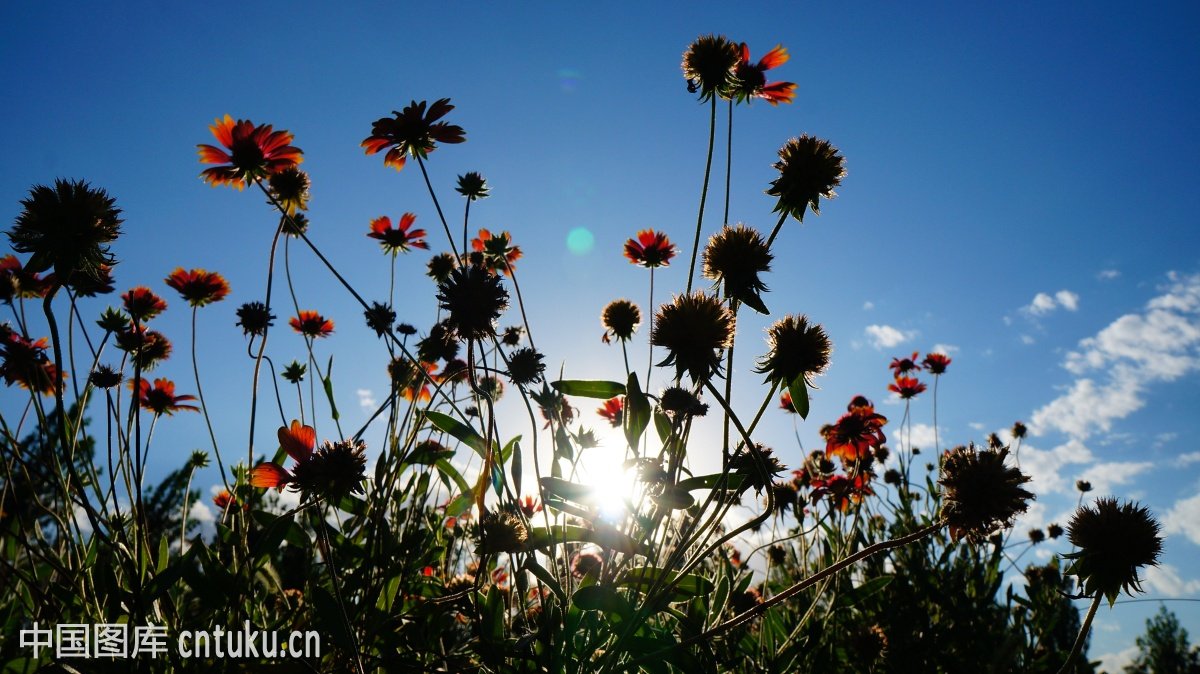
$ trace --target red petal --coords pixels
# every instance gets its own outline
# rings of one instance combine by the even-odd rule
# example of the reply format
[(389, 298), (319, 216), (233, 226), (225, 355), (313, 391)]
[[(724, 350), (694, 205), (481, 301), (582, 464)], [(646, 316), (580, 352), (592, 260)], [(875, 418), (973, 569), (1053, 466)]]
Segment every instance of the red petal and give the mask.
[(311, 426), (303, 425), (297, 420), (293, 420), (290, 428), (280, 427), (277, 434), (280, 445), (296, 462), (303, 462), (310, 457), (316, 441), (315, 429)]
[(279, 465), (272, 462), (267, 462), (257, 466), (250, 471), (250, 482), (251, 486), (261, 488), (281, 488), (289, 482), (290, 482), (292, 477), (290, 473)]
[(768, 70), (779, 66), (785, 63), (789, 60), (788, 50), (780, 45), (778, 45), (771, 50), (758, 62), (758, 67), (763, 70)]

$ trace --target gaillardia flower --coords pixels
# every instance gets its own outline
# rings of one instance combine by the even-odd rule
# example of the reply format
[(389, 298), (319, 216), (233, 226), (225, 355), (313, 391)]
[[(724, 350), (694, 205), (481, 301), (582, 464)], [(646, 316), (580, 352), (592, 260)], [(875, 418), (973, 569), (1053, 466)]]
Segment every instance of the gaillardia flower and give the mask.
[(1098, 498), (1093, 505), (1080, 507), (1073, 515), (1067, 527), (1068, 539), (1079, 550), (1063, 556), (1074, 561), (1065, 572), (1077, 576), (1084, 594), (1105, 596), (1112, 605), (1122, 590), (1131, 596), (1134, 591), (1143, 592), (1138, 572), (1141, 566), (1156, 566), (1162, 549), (1161, 526), (1144, 506), (1129, 502), (1119, 504), (1115, 498)]
[(753, 229), (740, 224), (735, 227), (725, 226), (722, 231), (712, 236), (703, 251), (703, 275), (714, 281), (723, 283), (725, 296), (735, 299), (763, 314), (769, 313), (761, 298), (761, 293), (768, 289), (758, 275), (769, 271), (773, 257), (761, 235)]
[(779, 177), (774, 180), (766, 193), (779, 199), (773, 211), (783, 213), (802, 221), (807, 207), (819, 216), (819, 201), (822, 196), (829, 200), (835, 196), (834, 188), (838, 186), (845, 174), (844, 159), (829, 142), (818, 138), (803, 135), (787, 142), (779, 151), (780, 160), (773, 165), (779, 172)]
[(138, 286), (121, 295), (124, 308), (134, 321), (141, 322), (151, 319), (166, 310), (167, 306), (166, 302), (159, 297), (148, 288), (142, 286)]
[(606, 401), (601, 407), (597, 409), (597, 414), (606, 419), (612, 427), (617, 428), (621, 427), (623, 420), (623, 414), (624, 400), (622, 396), (617, 396)]
[(30, 190), (29, 197), (21, 201), (23, 210), (7, 234), (14, 252), (32, 254), (22, 270), (29, 276), (52, 269), (60, 284), (71, 285), (81, 279), (101, 280), (101, 267), (117, 263), (108, 246), (120, 235), (121, 211), (105, 190), (91, 187), (86, 181), (56, 180), (53, 188), (38, 184)]
[(682, 69), (690, 92), (700, 94), (700, 100), (706, 101), (728, 89), (732, 81), (734, 68), (739, 63), (740, 53), (738, 45), (721, 36), (709, 34), (696, 39), (683, 54)]
[(363, 312), (368, 327), (376, 333), (378, 337), (382, 337), (390, 331), (392, 324), (396, 319), (396, 313), (388, 304), (379, 302), (372, 302), (371, 307)]
[(480, 541), (475, 551), (478, 555), (520, 552), (529, 536), (525, 525), (517, 515), (509, 512), (487, 512), (480, 520), (479, 527)]
[(295, 166), (291, 166), (277, 172), (271, 173), (268, 179), (269, 192), (288, 215), (293, 218), (299, 210), (307, 210), (310, 196), (311, 179), (305, 171), (299, 169)]
[(872, 456), (872, 452), (878, 453), (887, 441), (882, 429), (888, 421), (886, 417), (875, 412), (873, 404), (865, 398), (857, 395), (847, 408), (847, 412), (836, 423), (821, 428), (820, 432), (826, 443), (825, 456), (832, 458), (840, 458), (845, 463), (850, 463)]
[(250, 471), (250, 482), (253, 487), (282, 489), (286, 487), (302, 493), (302, 500), (321, 498), (335, 502), (352, 493), (362, 493), (365, 467), (365, 443), (355, 440), (332, 443), (327, 441), (318, 449), (314, 450), (316, 440), (315, 429), (293, 420), (290, 427), (281, 427), (278, 432), (280, 445), (294, 461), (292, 472), (273, 462), (264, 462)]
[(947, 356), (940, 353), (928, 353), (922, 362), (926, 370), (930, 373), (936, 375), (944, 374), (949, 364), (953, 361)]
[(506, 231), (494, 234), (487, 229), (480, 229), (478, 237), (472, 240), (471, 245), (473, 250), (482, 254), (482, 261), (484, 266), (491, 271), (499, 271), (507, 276), (514, 268), (512, 264), (523, 256), (519, 247), (511, 245), (511, 235)]
[(1027, 510), (1029, 501), (1035, 499), (1034, 495), (1022, 486), (1032, 479), (1015, 467), (1004, 465), (1009, 450), (1006, 446), (997, 450), (978, 450), (973, 445), (969, 447), (960, 446), (946, 452), (942, 464), (942, 473), (939, 483), (944, 489), (941, 516), (948, 526), (953, 540), (957, 541), (964, 536), (976, 543), (984, 541), (994, 532), (1011, 526), (1016, 516)]
[(786, 387), (798, 377), (803, 377), (806, 384), (812, 387), (812, 379), (816, 376), (823, 374), (829, 363), (832, 345), (822, 326), (809, 323), (807, 317), (803, 315), (796, 317), (789, 315), (773, 324), (768, 330), (769, 352), (763, 357), (755, 371), (766, 375), (766, 380)]
[[(175, 412), (182, 410), (199, 411), (198, 407), (181, 403), (196, 400), (196, 396), (188, 395), (175, 395), (175, 383), (165, 378), (154, 379), (153, 387), (146, 379), (139, 380), (139, 400), (141, 408), (150, 410), (157, 415), (171, 415)], [(132, 389), (133, 382), (129, 382)]]
[(424, 159), (436, 148), (436, 143), (458, 144), (465, 140), (465, 133), (462, 127), (438, 121), (455, 107), (446, 98), (435, 101), (431, 106), (425, 100), (419, 103), (413, 101), (401, 111), (393, 111), (394, 117), (380, 118), (373, 123), (371, 135), (360, 143), (367, 155), (375, 154), (387, 148), (384, 164), (400, 171), (404, 166), (408, 156)]
[(334, 331), (334, 323), (317, 312), (310, 310), (301, 310), (296, 317), (289, 318), (289, 325), (297, 332), (309, 338), (317, 338), (326, 337)]
[(922, 366), (917, 361), (919, 353), (915, 350), (910, 357), (900, 358), (898, 357), (894, 358), (889, 366), (893, 371), (894, 377), (899, 377), (910, 372), (922, 370)]
[(441, 283), (445, 281), (449, 278), (450, 273), (456, 266), (455, 258), (450, 253), (441, 253), (431, 257), (427, 264), (427, 275), (437, 283)]
[(397, 357), (389, 362), (387, 369), (394, 388), (406, 400), (414, 402), (427, 402), (431, 400), (431, 391), (430, 384), (439, 382), (439, 377), (435, 374), (436, 368), (435, 363), (423, 362), (415, 363), (407, 357)]
[(225, 149), (203, 144), (197, 145), (201, 163), (221, 165), (201, 171), (201, 177), (212, 186), (229, 185), (241, 190), (248, 184), (289, 168), (293, 168), (303, 161), (302, 151), (290, 144), (294, 137), (287, 131), (274, 131), (271, 125), (255, 125), (249, 120), (234, 121), (228, 114), (222, 119), (217, 119), (210, 129), (217, 140)]
[(282, 369), (280, 376), (291, 384), (298, 384), (305, 378), (307, 371), (307, 365), (298, 361), (294, 360)]
[(428, 249), (428, 245), (423, 239), (426, 235), (426, 231), (420, 228), (410, 229), (415, 221), (416, 215), (412, 213), (404, 213), (394, 229), (391, 220), (386, 216), (382, 216), (371, 221), (368, 237), (378, 240), (384, 251), (394, 256), (401, 252), (409, 252), (410, 248)]
[(160, 332), (153, 330), (149, 330), (143, 325), (134, 326), (130, 325), (116, 333), (115, 343), (118, 348), (129, 353), (134, 365), (145, 370), (150, 370), (169, 357), (172, 351), (172, 346), (169, 340)]
[[(29, 299), (43, 297), (49, 288), (47, 282), (37, 274), (25, 271), (23, 265), (16, 256), (9, 254), (0, 259), (0, 302), (10, 303), (17, 298)], [(75, 288), (77, 295), (90, 296), (81, 292), (81, 287), (77, 284)], [(101, 265), (102, 270), (112, 269), (107, 265)], [(106, 292), (110, 292), (113, 288), (109, 287)], [(112, 280), (110, 275), (107, 280)]]
[(760, 97), (773, 105), (792, 102), (796, 85), (790, 82), (766, 82), (765, 71), (778, 67), (790, 59), (787, 50), (780, 45), (773, 48), (756, 63), (752, 63), (748, 46), (744, 43), (740, 44), (739, 59), (734, 71), (732, 81), (726, 92), (726, 97), (732, 98), (740, 102)]
[(888, 385), (888, 390), (897, 394), (902, 399), (907, 400), (912, 398), (926, 390), (926, 385), (913, 377), (900, 376), (895, 378), (894, 383)]
[(637, 233), (637, 237), (628, 239), (624, 246), (624, 254), (633, 264), (637, 264), (647, 268), (654, 268), (662, 266), (667, 266), (676, 253), (675, 247), (670, 242), (666, 234), (649, 230), (642, 230)]
[(457, 357), (460, 347), (458, 340), (452, 327), (448, 326), (444, 320), (434, 325), (427, 336), (417, 342), (418, 357), (423, 361), (432, 362), (439, 360), (449, 361)]
[(629, 342), (640, 324), (641, 316), (639, 308), (629, 300), (623, 299), (611, 301), (604, 309), (601, 316), (601, 322), (605, 330), (601, 340), (605, 343), (610, 343), (613, 337), (624, 342)]
[(495, 334), (495, 324), (501, 313), (507, 308), (509, 295), (500, 278), (479, 265), (466, 265), (454, 269), (446, 280), (440, 283), (437, 298), (442, 309), (448, 313), (446, 323), (463, 339), (487, 339)]
[(264, 303), (255, 301), (242, 304), (236, 312), (239, 319), (235, 324), (243, 328), (244, 335), (263, 335), (272, 324), (275, 317)]
[(178, 268), (165, 279), (166, 284), (180, 293), (191, 307), (201, 307), (221, 300), (227, 296), (230, 290), (228, 283), (219, 273), (211, 272), (201, 269), (193, 269), (187, 272), (182, 268)]
[(706, 382), (720, 370), (720, 351), (728, 348), (733, 338), (735, 327), (735, 318), (726, 306), (718, 299), (697, 291), (689, 295), (677, 295), (672, 302), (661, 306), (655, 318), (651, 339), (652, 345), (665, 347), (668, 355), (658, 366), (675, 365), (677, 379), (687, 372), (696, 383)]
[(9, 386), (15, 383), (28, 390), (47, 395), (54, 394), (58, 368), (45, 354), (49, 344), (46, 338), (35, 340), (26, 339), (5, 324), (0, 324), (0, 375)]
[(524, 347), (514, 351), (508, 356), (509, 377), (513, 384), (523, 387), (537, 382), (541, 380), (545, 369), (544, 356), (531, 347)]
[(470, 201), (478, 200), (489, 196), (489, 188), (483, 176), (477, 172), (469, 172), (465, 174), (458, 176), (457, 181), (456, 191)]

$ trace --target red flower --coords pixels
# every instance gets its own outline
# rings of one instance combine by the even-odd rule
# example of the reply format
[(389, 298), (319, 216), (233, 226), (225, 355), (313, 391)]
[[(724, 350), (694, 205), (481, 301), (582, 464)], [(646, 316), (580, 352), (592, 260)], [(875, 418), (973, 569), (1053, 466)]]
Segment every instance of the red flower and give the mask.
[(409, 252), (410, 248), (428, 249), (428, 244), (421, 239), (426, 235), (425, 230), (419, 228), (410, 230), (417, 216), (412, 213), (404, 213), (397, 224), (396, 228), (392, 228), (391, 220), (386, 216), (382, 216), (371, 221), (370, 225), (371, 231), (366, 235), (370, 238), (379, 240), (384, 251), (394, 256), (401, 252)]
[(125, 309), (135, 321), (141, 322), (155, 317), (167, 308), (166, 302), (159, 297), (148, 288), (141, 285), (128, 291), (121, 296)]
[[(147, 379), (139, 379), (139, 400), (142, 408), (151, 410), (157, 415), (165, 414), (170, 415), (179, 410), (199, 411), (198, 406), (181, 404), (186, 401), (196, 400), (196, 396), (188, 395), (175, 396), (175, 383), (165, 378), (154, 379), (153, 388)], [(130, 383), (131, 389), (133, 384), (131, 379)]]
[(518, 501), (518, 506), (527, 518), (531, 518), (537, 513), (543, 511), (543, 506), (535, 496), (527, 495)]
[(887, 423), (887, 418), (874, 412), (874, 407), (864, 398), (856, 397), (852, 402), (848, 412), (834, 424), (821, 429), (821, 434), (827, 442), (825, 453), (828, 458), (840, 457), (843, 462), (849, 463), (870, 455), (872, 449), (882, 446), (887, 440), (881, 428)]
[(462, 127), (438, 121), (455, 107), (446, 99), (439, 99), (426, 109), (427, 102), (412, 102), (400, 112), (393, 111), (394, 118), (385, 117), (375, 121), (372, 126), (372, 133), (361, 144), (366, 154), (371, 155), (389, 147), (384, 163), (399, 170), (403, 168), (408, 156), (424, 158), (435, 149), (437, 142), (454, 144), (465, 141), (465, 133)]
[(904, 374), (911, 371), (918, 371), (922, 369), (921, 365), (917, 363), (918, 352), (914, 351), (911, 357), (905, 358), (894, 358), (889, 366), (893, 371), (895, 377), (899, 377)]
[(784, 391), (780, 397), (780, 408), (791, 414), (795, 414), (796, 412), (790, 391)]
[(748, 46), (742, 42), (740, 59), (735, 68), (731, 96), (740, 101), (747, 101), (752, 98), (761, 98), (773, 105), (792, 102), (796, 85), (790, 82), (766, 82), (765, 72), (785, 63), (789, 58), (788, 51), (779, 44), (756, 63), (751, 63)]
[(15, 298), (22, 298), (27, 299), (43, 297), (55, 278), (52, 274), (45, 279), (40, 278), (38, 274), (25, 272), (23, 266), (16, 256), (10, 254), (0, 259), (0, 302), (10, 302)]
[(301, 310), (297, 316), (289, 319), (289, 324), (294, 330), (307, 337), (314, 338), (326, 337), (334, 331), (334, 324), (332, 320), (327, 319), (317, 312), (310, 310)]
[(835, 475), (827, 479), (815, 479), (810, 483), (813, 488), (812, 495), (814, 500), (823, 497), (828, 497), (831, 505), (844, 513), (852, 503), (860, 503), (865, 495), (870, 495), (874, 493), (870, 486), (871, 473), (866, 471), (859, 471), (852, 477), (841, 475)]
[(421, 362), (420, 365), (427, 376), (423, 376), (419, 373), (414, 371), (412, 379), (409, 384), (402, 389), (401, 393), (405, 400), (418, 402), (418, 403), (431, 401), (431, 391), (430, 384), (439, 382), (436, 372), (438, 366), (434, 363)]
[(612, 427), (620, 427), (623, 422), (623, 398), (619, 396), (608, 400), (601, 407), (596, 410), (598, 414), (608, 420)]
[(937, 353), (928, 353), (923, 361), (923, 365), (931, 374), (938, 375), (944, 373), (951, 361), (949, 357), (943, 354)]
[(3, 359), (0, 363), (0, 374), (9, 386), (15, 383), (28, 390), (47, 395), (53, 394), (55, 389), (55, 380), (58, 373), (56, 365), (45, 355), (48, 344), (46, 337), (32, 342), (13, 331), (6, 325), (0, 325), (0, 355)]
[(505, 231), (495, 234), (486, 229), (480, 229), (478, 237), (472, 240), (471, 244), (473, 250), (482, 253), (484, 265), (490, 270), (495, 271), (508, 275), (510, 270), (514, 268), (512, 263), (521, 258), (522, 253), (519, 247), (510, 245), (511, 240), (509, 232)]
[(197, 146), (201, 163), (223, 165), (201, 171), (202, 178), (212, 186), (230, 185), (240, 190), (249, 182), (254, 182), (266, 176), (298, 165), (303, 161), (302, 150), (290, 145), (294, 136), (286, 131), (274, 131), (271, 125), (255, 125), (248, 120), (234, 121), (228, 114), (222, 119), (218, 119), (209, 128), (218, 141), (226, 150), (211, 145), (201, 144)]
[(652, 230), (643, 230), (638, 232), (636, 240), (632, 238), (625, 243), (624, 254), (631, 262), (649, 268), (669, 265), (669, 260), (674, 257), (676, 250), (664, 233), (659, 233)]
[[(313, 427), (301, 424), (298, 420), (293, 420), (290, 427), (280, 427), (277, 432), (280, 447), (299, 465), (307, 462), (311, 459), (316, 443), (316, 433)], [(274, 462), (264, 462), (250, 471), (250, 482), (252, 486), (262, 488), (276, 488), (280, 490), (295, 478), (293, 474)]]
[(187, 271), (180, 267), (171, 273), (165, 280), (166, 284), (180, 293), (191, 307), (200, 307), (224, 299), (228, 294), (230, 290), (228, 283), (219, 273), (211, 272), (201, 269), (194, 269)]
[(894, 383), (888, 386), (888, 390), (897, 393), (901, 398), (906, 400), (914, 397), (920, 393), (926, 390), (926, 385), (918, 381), (917, 378), (900, 376), (896, 378)]
[[(238, 506), (239, 504), (236, 498), (235, 498), (226, 490), (221, 490), (220, 492), (213, 496), (213, 502), (217, 507), (223, 511), (227, 509), (231, 506)], [(248, 510), (249, 508), (248, 504), (241, 504), (241, 508), (244, 510)]]

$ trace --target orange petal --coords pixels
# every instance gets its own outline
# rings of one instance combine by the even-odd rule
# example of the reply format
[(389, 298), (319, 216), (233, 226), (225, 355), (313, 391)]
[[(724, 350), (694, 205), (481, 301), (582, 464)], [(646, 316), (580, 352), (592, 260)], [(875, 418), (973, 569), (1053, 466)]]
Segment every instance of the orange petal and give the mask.
[(316, 439), (315, 429), (311, 426), (303, 425), (297, 420), (293, 420), (290, 428), (280, 427), (277, 433), (280, 445), (296, 462), (302, 462), (308, 459), (315, 445)]
[(271, 462), (267, 462), (257, 466), (250, 471), (250, 482), (251, 486), (261, 488), (281, 488), (288, 483), (291, 479), (290, 473), (277, 464)]
[(781, 45), (777, 45), (765, 55), (759, 62), (759, 67), (765, 70), (774, 68), (785, 63), (789, 60), (788, 50)]

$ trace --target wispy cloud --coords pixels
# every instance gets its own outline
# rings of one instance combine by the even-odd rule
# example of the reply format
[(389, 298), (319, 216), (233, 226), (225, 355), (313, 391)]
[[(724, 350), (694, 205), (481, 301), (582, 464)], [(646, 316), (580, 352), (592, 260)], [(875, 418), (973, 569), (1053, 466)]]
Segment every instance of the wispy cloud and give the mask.
[(369, 412), (373, 412), (377, 406), (377, 402), (374, 397), (372, 391), (368, 389), (357, 389), (356, 393), (358, 397), (359, 404), (362, 409)]
[(1177, 501), (1163, 517), (1164, 532), (1168, 534), (1184, 534), (1193, 544), (1200, 545), (1200, 494)]
[(943, 343), (939, 343), (932, 346), (931, 352), (936, 353), (940, 353), (946, 355), (954, 354), (960, 350), (959, 346)]
[(1080, 298), (1078, 294), (1063, 288), (1052, 295), (1045, 292), (1038, 292), (1029, 305), (1023, 307), (1022, 311), (1033, 316), (1040, 316), (1048, 314), (1059, 308), (1073, 312), (1078, 310)]
[(1200, 451), (1183, 454), (1175, 458), (1174, 465), (1177, 467), (1185, 467), (1195, 463), (1200, 463)]
[(904, 331), (888, 325), (877, 325), (873, 324), (866, 327), (865, 332), (873, 347), (877, 349), (892, 348), (913, 339), (918, 334), (914, 331)]

